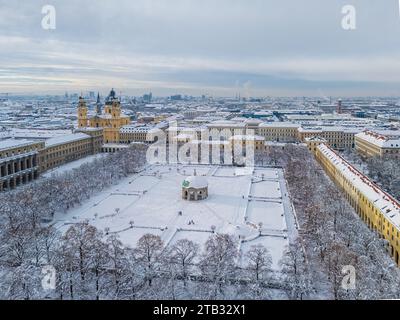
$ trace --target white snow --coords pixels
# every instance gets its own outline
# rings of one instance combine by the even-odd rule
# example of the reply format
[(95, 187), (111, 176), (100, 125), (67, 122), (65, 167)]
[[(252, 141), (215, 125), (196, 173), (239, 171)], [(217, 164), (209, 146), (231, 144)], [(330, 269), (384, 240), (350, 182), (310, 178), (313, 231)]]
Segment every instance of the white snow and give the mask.
[(255, 197), (276, 198), (280, 198), (281, 196), (280, 188), (279, 183), (278, 181), (262, 181), (258, 182), (254, 182), (252, 185), (251, 192), (251, 196)]
[[(278, 169), (263, 168), (251, 169), (205, 165), (151, 165), (140, 173), (124, 179), (117, 185), (93, 197), (79, 207), (71, 209), (68, 213), (56, 213), (57, 226), (64, 231), (72, 223), (87, 220), (99, 229), (118, 233), (125, 245), (134, 247), (140, 237), (146, 233), (158, 234), (168, 247), (180, 239), (187, 238), (198, 243), (201, 247), (211, 234), (214, 226), (217, 233), (228, 233), (233, 235), (242, 251), (248, 249), (251, 244), (261, 243), (270, 248), (274, 266), (278, 269), (278, 263), (288, 242), (287, 237), (287, 229), (279, 186)], [(188, 201), (181, 198), (182, 181), (189, 174), (193, 174), (195, 168), (197, 175), (204, 175), (208, 183), (209, 198), (201, 201)], [(264, 176), (269, 181), (261, 181), (261, 172)], [(261, 235), (258, 225), (262, 221)], [(255, 194), (261, 198), (252, 198)], [(239, 245), (242, 240), (246, 241)]]
[(371, 131), (365, 131), (360, 133), (359, 133), (355, 136), (358, 138), (366, 141), (379, 147), (384, 148), (400, 148), (400, 135), (398, 130), (397, 135), (395, 137), (393, 131), (387, 131), (386, 134), (382, 132), (383, 133), (378, 133)]
[(282, 230), (286, 229), (286, 224), (284, 216), (284, 211), (282, 203), (278, 203), (258, 201), (251, 201), (248, 206), (248, 220), (253, 223), (257, 224), (261, 222), (262, 224), (262, 228), (265, 229)]
[(66, 143), (73, 142), (90, 138), (90, 136), (86, 134), (82, 133), (72, 133), (74, 134), (69, 134), (60, 136), (56, 136), (49, 139), (45, 141), (46, 148), (47, 147), (51, 147), (59, 145)]
[(18, 139), (8, 139), (0, 141), (0, 150), (12, 148), (23, 147), (24, 147), (32, 144), (36, 142), (30, 140), (24, 139), (16, 140)]
[(78, 168), (82, 165), (88, 163), (105, 156), (105, 154), (97, 154), (95, 155), (87, 156), (87, 157), (70, 162), (55, 168), (51, 170), (47, 171), (43, 174), (40, 176), (47, 178), (52, 176), (53, 175), (58, 175), (71, 170)]
[(186, 188), (193, 188), (197, 189), (201, 188), (205, 188), (208, 186), (208, 182), (207, 181), (204, 177), (200, 176), (190, 176), (186, 178), (185, 178), (183, 182), (183, 186)]
[[(246, 252), (250, 250), (252, 246), (260, 244), (265, 246), (268, 249), (269, 253), (272, 257), (272, 268), (276, 270), (280, 270), (279, 261), (276, 257), (281, 256), (285, 250), (287, 245), (287, 240), (281, 237), (263, 236), (251, 241), (245, 242), (242, 245), (242, 252)], [(242, 263), (246, 263), (246, 258), (244, 255), (242, 258)]]
[(329, 147), (324, 144), (317, 146), (320, 151), (341, 173), (356, 189), (360, 193), (371, 202), (372, 202), (377, 210), (378, 210), (400, 230), (400, 203), (390, 195), (382, 190), (367, 177)]

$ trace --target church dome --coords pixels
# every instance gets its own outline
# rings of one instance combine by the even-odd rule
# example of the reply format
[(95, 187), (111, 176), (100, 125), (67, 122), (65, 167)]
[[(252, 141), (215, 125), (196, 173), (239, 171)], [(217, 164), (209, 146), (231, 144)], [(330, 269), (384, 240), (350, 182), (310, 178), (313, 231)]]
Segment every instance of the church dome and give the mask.
[(114, 101), (112, 100), (116, 100), (117, 99), (115, 90), (114, 89), (113, 87), (109, 94), (106, 98), (106, 102), (109, 104), (110, 104)]
[(182, 186), (184, 188), (193, 188), (197, 189), (206, 188), (208, 187), (208, 182), (204, 177), (198, 176), (189, 176), (183, 181)]

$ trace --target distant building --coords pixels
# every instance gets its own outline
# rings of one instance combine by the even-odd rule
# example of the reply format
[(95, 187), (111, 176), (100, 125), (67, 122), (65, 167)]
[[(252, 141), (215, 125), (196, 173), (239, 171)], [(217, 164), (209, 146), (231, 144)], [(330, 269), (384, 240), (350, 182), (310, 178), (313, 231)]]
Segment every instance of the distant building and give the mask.
[(264, 136), (266, 141), (287, 142), (295, 142), (299, 140), (298, 134), (298, 130), (301, 125), (287, 122), (272, 122), (270, 123), (263, 123), (259, 125), (259, 135)]
[(73, 134), (51, 138), (45, 141), (45, 148), (40, 151), (40, 159), (39, 164), (42, 172), (72, 161), (82, 158), (94, 153), (93, 150), (93, 139), (89, 135), (82, 133), (73, 133)]
[(0, 191), (11, 189), (19, 185), (24, 184), (35, 179), (39, 176), (39, 150), (44, 149), (44, 142), (33, 141), (24, 139), (21, 140), (11, 139), (0, 141)]
[[(88, 127), (95, 128), (103, 128), (103, 139), (105, 143), (119, 143), (120, 139), (120, 127), (130, 124), (131, 121), (129, 116), (121, 114), (121, 108), (119, 99), (116, 96), (114, 89), (112, 89), (110, 93), (106, 99), (105, 105), (104, 112), (100, 114), (96, 113), (96, 115), (92, 117), (88, 117), (88, 109), (84, 100), (81, 96), (79, 99), (78, 114), (78, 125), (79, 129)], [(99, 94), (98, 96), (98, 102), (99, 100)]]
[(356, 150), (361, 154), (368, 157), (372, 157), (377, 156), (383, 158), (400, 158), (400, 131), (388, 131), (384, 133), (379, 133), (372, 131), (366, 131), (359, 133), (355, 136), (355, 140)]
[(355, 135), (360, 132), (361, 129), (353, 128), (333, 127), (325, 126), (327, 127), (313, 128), (307, 128), (299, 127), (298, 130), (299, 140), (305, 143), (307, 138), (319, 138), (325, 140), (328, 145), (337, 150), (353, 149), (355, 146)]
[(305, 142), (310, 152), (315, 153), (317, 149), (318, 146), (322, 144), (327, 144), (326, 140), (322, 138), (318, 137), (311, 137), (309, 138), (305, 138)]
[(143, 97), (143, 101), (146, 103), (151, 103), (152, 99), (152, 94), (151, 92), (148, 94), (144, 94)]
[(182, 95), (178, 94), (177, 95), (173, 95), (169, 98), (173, 101), (177, 101), (182, 100)]
[(337, 108), (336, 110), (337, 114), (342, 114), (342, 101), (340, 98), (337, 103)]
[(45, 140), (11, 139), (0, 140), (0, 191), (9, 190), (38, 178), (39, 174), (51, 169), (75, 160), (100, 152), (103, 138), (101, 129), (85, 129), (88, 134), (81, 132), (73, 133), (51, 137)]
[(125, 126), (120, 129), (120, 143), (124, 143), (129, 144), (133, 142), (140, 142), (145, 143), (152, 142), (151, 135), (150, 133), (155, 129), (151, 126), (143, 125), (140, 126), (136, 125), (137, 126), (134, 125), (130, 126)]

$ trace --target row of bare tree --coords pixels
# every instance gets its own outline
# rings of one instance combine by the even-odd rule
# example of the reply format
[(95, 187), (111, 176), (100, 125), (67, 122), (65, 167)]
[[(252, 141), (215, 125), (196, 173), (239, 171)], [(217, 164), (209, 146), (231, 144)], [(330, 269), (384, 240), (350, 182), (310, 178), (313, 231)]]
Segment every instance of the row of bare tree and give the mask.
[[(366, 226), (346, 200), (343, 194), (333, 183), (304, 145), (288, 145), (284, 147), (275, 147), (257, 156), (265, 163), (284, 166), (291, 196), (297, 213), (302, 235), (299, 241), (303, 243), (308, 263), (305, 267), (308, 271), (309, 279), (312, 285), (312, 290), (316, 297), (329, 297), (335, 299), (387, 299), (400, 297), (400, 272), (388, 254), (386, 242)], [(354, 287), (347, 282), (350, 274), (348, 270), (355, 270), (355, 280)]]
[[(49, 222), (55, 213), (60, 214), (77, 205), (92, 195), (125, 177), (138, 171), (145, 165), (146, 146), (138, 145), (131, 148), (99, 159), (66, 173), (41, 180), (0, 196), (0, 299), (7, 299), (181, 299), (272, 298), (287, 292), (290, 297), (299, 290), (283, 284), (292, 274), (295, 281), (300, 273), (300, 264), (293, 262), (290, 251), (281, 262), (285, 277), (278, 276), (271, 269), (271, 256), (264, 246), (254, 246), (244, 256), (240, 256), (237, 247), (237, 240), (227, 235), (212, 234), (202, 249), (194, 242), (184, 239), (166, 248), (159, 237), (149, 234), (142, 237), (135, 248), (126, 248), (116, 235), (107, 236), (86, 222), (73, 224), (68, 230), (61, 232)], [(50, 288), (45, 284), (51, 283), (54, 279), (54, 287)], [(54, 270), (47, 275), (44, 270)]]

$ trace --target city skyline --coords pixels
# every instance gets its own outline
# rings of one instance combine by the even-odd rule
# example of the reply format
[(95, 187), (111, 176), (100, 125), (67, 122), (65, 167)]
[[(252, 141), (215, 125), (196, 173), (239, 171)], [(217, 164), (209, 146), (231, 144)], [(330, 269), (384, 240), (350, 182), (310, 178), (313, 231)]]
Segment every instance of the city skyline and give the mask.
[[(297, 3), (286, 1), (241, 1), (200, 2), (190, 1), (121, 1), (117, 4), (97, 3), (95, 7), (88, 1), (51, 2), (37, 1), (26, 3), (0, 1), (0, 43), (3, 49), (0, 55), (0, 92), (62, 94), (66, 91), (76, 92), (93, 90), (105, 92), (111, 85), (128, 95), (139, 95), (149, 91), (160, 96), (175, 94), (226, 96), (304, 96), (397, 96), (400, 85), (400, 64), (397, 59), (400, 49), (397, 31), (400, 27), (400, 17), (395, 2), (382, 4), (367, 0), (361, 4), (356, 1), (334, 1), (322, 4), (314, 0)], [(41, 25), (42, 16), (41, 9), (48, 3), (56, 8), (56, 30), (44, 30)], [(342, 9), (346, 4), (356, 7), (357, 26), (356, 30), (343, 30), (341, 24), (343, 18)]]

